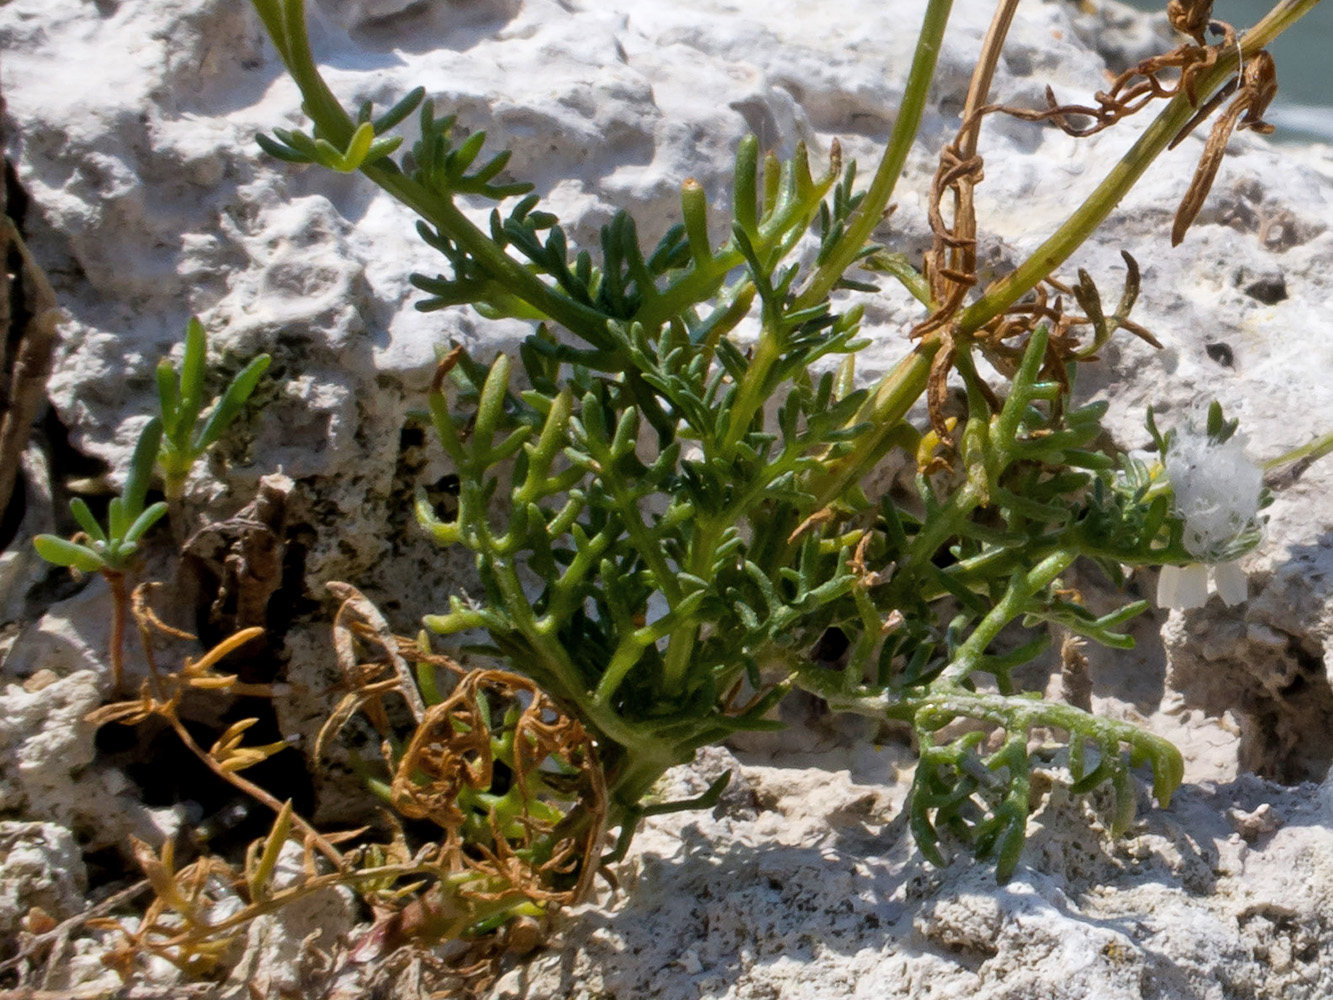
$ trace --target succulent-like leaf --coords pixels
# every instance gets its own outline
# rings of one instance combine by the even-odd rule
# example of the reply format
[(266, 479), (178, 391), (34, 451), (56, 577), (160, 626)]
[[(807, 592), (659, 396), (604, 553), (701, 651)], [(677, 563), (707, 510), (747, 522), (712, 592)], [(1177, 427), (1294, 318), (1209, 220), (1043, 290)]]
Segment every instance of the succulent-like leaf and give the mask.
[(210, 414), (203, 426), (196, 431), (191, 447), (197, 457), (218, 441), (239, 414), (270, 365), (271, 359), (268, 354), (261, 354), (250, 361), (229, 383), (221, 399)]
[(39, 555), (45, 560), (54, 564), (73, 568), (86, 573), (97, 572), (105, 567), (106, 563), (98, 553), (86, 547), (50, 534), (40, 534), (34, 538), (34, 546)]

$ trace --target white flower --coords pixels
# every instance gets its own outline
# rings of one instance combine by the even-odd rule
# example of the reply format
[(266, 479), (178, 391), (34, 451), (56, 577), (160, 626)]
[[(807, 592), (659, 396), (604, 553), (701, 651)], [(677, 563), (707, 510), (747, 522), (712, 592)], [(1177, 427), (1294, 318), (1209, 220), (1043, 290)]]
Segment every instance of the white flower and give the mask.
[(1262, 470), (1244, 454), (1244, 439), (1238, 434), (1221, 443), (1191, 425), (1179, 430), (1163, 462), (1172, 487), (1176, 514), (1184, 520), (1183, 545), (1200, 562), (1189, 566), (1163, 566), (1158, 581), (1157, 602), (1161, 607), (1186, 609), (1202, 607), (1214, 591), (1229, 606), (1243, 602), (1247, 596), (1246, 576), (1236, 559), (1227, 557), (1238, 537), (1256, 526), (1263, 482)]
[(1205, 563), (1216, 563), (1238, 536), (1256, 525), (1264, 474), (1245, 454), (1243, 441), (1238, 434), (1220, 444), (1192, 427), (1178, 432), (1165, 458), (1165, 469), (1173, 490), (1176, 513), (1185, 521), (1184, 544), (1187, 550)]

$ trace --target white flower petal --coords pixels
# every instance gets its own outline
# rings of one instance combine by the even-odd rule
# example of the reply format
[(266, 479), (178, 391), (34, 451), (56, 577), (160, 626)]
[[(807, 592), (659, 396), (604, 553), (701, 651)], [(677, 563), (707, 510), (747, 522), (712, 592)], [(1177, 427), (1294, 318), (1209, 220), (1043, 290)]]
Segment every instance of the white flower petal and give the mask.
[(1185, 610), (1204, 606), (1208, 599), (1208, 568), (1200, 564), (1191, 564), (1183, 567), (1171, 566), (1162, 566), (1159, 577), (1157, 595), (1157, 603), (1161, 608)]
[(1180, 568), (1172, 565), (1163, 565), (1159, 572), (1156, 595), (1156, 602), (1159, 607), (1166, 609), (1176, 607), (1180, 582)]
[(1228, 606), (1244, 603), (1248, 596), (1247, 578), (1237, 559), (1212, 566), (1212, 574), (1217, 593)]

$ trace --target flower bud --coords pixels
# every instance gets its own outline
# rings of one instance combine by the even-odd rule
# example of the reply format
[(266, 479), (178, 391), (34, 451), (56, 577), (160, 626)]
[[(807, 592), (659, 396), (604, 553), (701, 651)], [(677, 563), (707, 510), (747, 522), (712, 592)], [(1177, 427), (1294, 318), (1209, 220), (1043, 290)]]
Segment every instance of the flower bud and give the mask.
[(1224, 561), (1226, 551), (1240, 534), (1255, 526), (1262, 490), (1262, 471), (1245, 455), (1244, 444), (1238, 434), (1222, 443), (1192, 427), (1181, 429), (1165, 457), (1165, 468), (1173, 489), (1176, 513), (1185, 521), (1183, 542), (1186, 549), (1204, 564)]

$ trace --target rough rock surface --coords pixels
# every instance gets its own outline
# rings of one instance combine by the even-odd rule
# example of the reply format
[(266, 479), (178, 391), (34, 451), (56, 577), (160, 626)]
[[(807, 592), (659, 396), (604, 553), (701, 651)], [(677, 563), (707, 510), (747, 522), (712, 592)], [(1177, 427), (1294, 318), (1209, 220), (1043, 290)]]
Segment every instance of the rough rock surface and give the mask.
[(24, 918), (35, 908), (58, 922), (76, 914), (83, 908), (83, 897), (87, 889), (87, 877), (79, 846), (66, 828), (54, 823), (0, 821), (0, 934), (15, 936), (23, 925)]
[[(1333, 986), (1326, 956), (1333, 785), (1282, 787), (1248, 775), (1228, 783), (1186, 786), (1169, 810), (1145, 814), (1127, 837), (1111, 842), (1090, 807), (1056, 790), (1036, 815), (1023, 869), (1007, 886), (997, 887), (990, 871), (960, 859), (942, 871), (924, 865), (898, 812), (902, 792), (894, 778), (911, 763), (905, 754), (861, 746), (780, 761), (781, 766), (730, 763), (754, 791), (748, 806), (726, 801), (709, 814), (650, 821), (620, 874), (624, 895), (616, 906), (590, 907), (571, 918), (564, 947), (504, 976), (491, 995), (496, 1000), (558, 996), (577, 1000), (650, 994), (673, 1000), (716, 998), (970, 997), (978, 1000), (1281, 997), (1324, 997)], [(705, 785), (699, 771), (674, 773), (673, 794), (697, 794)]]
[[(1003, 997), (1196, 998), (1330, 996), (1333, 793), (1326, 784), (1333, 704), (1332, 466), (1324, 462), (1280, 484), (1266, 542), (1250, 559), (1250, 603), (1143, 620), (1136, 652), (1093, 657), (1094, 705), (1174, 738), (1187, 755), (1187, 783), (1169, 812), (1145, 812), (1130, 837), (1112, 845), (1057, 788), (1043, 805), (1019, 876), (998, 890), (983, 867), (926, 868), (905, 836), (900, 811), (906, 755), (840, 745), (839, 723), (814, 718), (783, 745), (750, 748), (737, 790), (713, 815), (681, 814), (653, 820), (621, 875), (634, 892), (573, 916), (558, 949), (505, 976), (495, 997)], [(298, 100), (247, 4), (234, 0), (12, 0), (0, 9), (6, 147), (29, 201), (24, 227), (70, 313), (49, 395), (74, 447), (120, 474), (153, 398), (152, 368), (197, 313), (226, 372), (261, 350), (275, 356), (263, 403), (191, 483), (190, 506), (232, 512), (251, 500), (259, 477), (280, 467), (297, 482), (288, 541), (303, 594), (293, 600), (284, 731), (311, 734), (321, 721), (310, 697), (333, 681), (318, 609), (327, 579), (353, 580), (405, 628), (465, 578), (459, 559), (437, 552), (411, 525), (409, 492), (445, 472), (439, 453), (402, 426), (428, 385), (436, 348), (454, 339), (480, 351), (511, 346), (524, 330), (461, 310), (418, 314), (407, 273), (439, 269), (405, 211), (364, 181), (264, 161), (253, 134), (298, 121)], [(824, 152), (834, 137), (865, 164), (891, 124), (923, 4), (776, 0), (633, 5), (549, 0), (321, 0), (311, 8), (317, 55), (343, 100), (389, 102), (419, 83), (470, 128), (484, 127), (582, 242), (624, 205), (650, 238), (672, 222), (680, 180), (694, 176), (722, 208), (736, 139), (750, 129), (781, 153), (802, 139)], [(1168, 425), (1215, 396), (1241, 419), (1256, 458), (1270, 458), (1333, 426), (1326, 315), (1333, 299), (1333, 153), (1238, 135), (1199, 220), (1181, 248), (1169, 248), (1169, 221), (1203, 145), (1200, 133), (1166, 156), (1075, 259), (1113, 299), (1128, 248), (1144, 267), (1137, 318), (1167, 345), (1161, 352), (1121, 339), (1083, 373), (1082, 391), (1111, 401), (1110, 426), (1122, 447), (1142, 447), (1148, 403)], [(98, 765), (84, 715), (105, 692), (105, 597), (92, 587), (29, 623), (25, 594), (0, 594), (16, 629), (0, 696), (0, 805), (8, 815), (51, 821), (107, 847), (130, 832), (159, 841), (181, 818), (135, 805), (127, 778)], [(1031, 251), (1137, 135), (1139, 120), (1077, 143), (1048, 128), (994, 117), (983, 135), (986, 181), (977, 194), (984, 260), (1001, 273)], [(1168, 45), (1163, 28), (1113, 5), (1029, 1), (1021, 7), (993, 88), (996, 100), (1034, 106), (1049, 82), (1062, 99), (1085, 99), (1115, 69)], [(927, 117), (883, 238), (914, 254), (929, 240), (923, 199), (937, 149), (953, 133), (990, 4), (958, 0)], [(900, 356), (915, 308), (890, 288), (870, 307), (861, 375), (872, 379)], [(682, 792), (702, 790), (698, 769), (673, 777)]]

